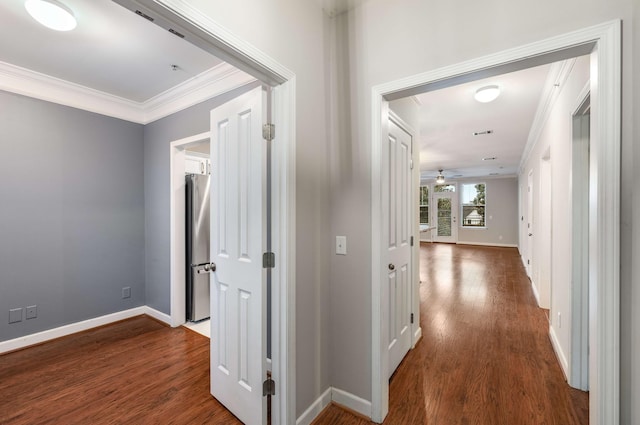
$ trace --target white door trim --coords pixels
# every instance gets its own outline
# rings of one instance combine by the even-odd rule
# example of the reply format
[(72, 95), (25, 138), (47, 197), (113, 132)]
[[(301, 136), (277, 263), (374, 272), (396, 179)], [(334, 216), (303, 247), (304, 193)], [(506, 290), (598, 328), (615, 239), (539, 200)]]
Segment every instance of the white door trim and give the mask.
[(384, 256), (381, 236), (379, 229), (382, 224), (381, 183), (383, 133), (383, 101), (407, 96), (429, 85), (443, 87), (443, 81), (453, 84), (460, 81), (492, 75), (592, 52), (593, 63), (596, 78), (592, 78), (592, 163), (598, 171), (592, 174), (591, 185), (598, 201), (590, 207), (590, 244), (593, 248), (590, 254), (590, 289), (591, 305), (590, 340), (593, 348), (590, 359), (590, 423), (597, 425), (619, 425), (619, 282), (620, 140), (621, 126), (621, 21), (616, 20), (479, 58), (375, 86), (372, 90), (372, 152), (371, 159), (372, 173), (371, 194), (372, 198), (371, 223), (372, 255), (372, 420), (382, 422), (388, 412), (388, 380), (384, 323), (386, 304), (381, 296)]
[(185, 323), (186, 308), (185, 255), (185, 212), (184, 205), (178, 206), (176, 202), (177, 198), (177, 192), (180, 191), (182, 200), (185, 193), (185, 147), (210, 140), (210, 132), (206, 132), (177, 140), (170, 143), (170, 167), (170, 284), (170, 323), (173, 328)]
[(272, 180), (272, 250), (275, 254), (276, 263), (272, 276), (272, 303), (274, 314), (272, 318), (272, 377), (276, 383), (276, 395), (272, 397), (272, 424), (294, 424), (296, 419), (295, 403), (295, 345), (295, 283), (296, 200), (295, 195), (296, 181), (295, 149), (296, 133), (295, 120), (296, 74), (254, 46), (240, 38), (183, 0), (112, 0), (131, 10), (140, 10), (156, 19), (154, 23), (162, 27), (174, 29), (184, 35), (186, 40), (200, 47), (267, 84), (273, 85), (273, 120), (276, 125), (276, 137), (273, 143), (272, 158), (273, 173)]

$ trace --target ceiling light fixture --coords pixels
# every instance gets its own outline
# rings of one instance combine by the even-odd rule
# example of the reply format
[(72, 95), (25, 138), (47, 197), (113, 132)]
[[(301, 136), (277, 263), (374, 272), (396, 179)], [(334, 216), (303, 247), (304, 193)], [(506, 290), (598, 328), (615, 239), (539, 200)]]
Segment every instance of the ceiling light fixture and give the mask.
[(77, 22), (71, 9), (56, 0), (26, 0), (25, 7), (29, 14), (37, 21), (48, 28), (58, 31), (68, 31), (72, 30), (77, 26)]
[(483, 103), (487, 103), (492, 101), (496, 99), (500, 94), (500, 88), (496, 85), (490, 85), (478, 89), (474, 96), (477, 101)]
[(436, 178), (436, 183), (439, 184), (443, 184), (445, 181), (445, 179), (442, 173), (444, 171), (441, 169), (439, 170), (439, 174)]

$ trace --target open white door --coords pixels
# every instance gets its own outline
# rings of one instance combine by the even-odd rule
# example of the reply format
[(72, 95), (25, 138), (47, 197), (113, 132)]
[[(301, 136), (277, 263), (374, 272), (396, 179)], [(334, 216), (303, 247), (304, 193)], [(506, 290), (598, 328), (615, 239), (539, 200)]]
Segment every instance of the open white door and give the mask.
[(412, 158), (412, 143), (411, 136), (390, 119), (389, 124), (388, 148), (389, 158), (385, 173), (388, 178), (389, 222), (389, 235), (387, 245), (389, 263), (387, 273), (389, 312), (389, 377), (393, 374), (411, 346), (411, 281), (411, 250), (410, 239), (412, 231), (412, 192), (410, 163)]
[(217, 269), (211, 275), (211, 394), (247, 425), (266, 424), (267, 414), (266, 399), (263, 395), (263, 382), (266, 378), (266, 273), (262, 263), (266, 245), (266, 142), (262, 139), (263, 107), (265, 95), (259, 87), (211, 111), (211, 159), (212, 163), (211, 206), (211, 255)]

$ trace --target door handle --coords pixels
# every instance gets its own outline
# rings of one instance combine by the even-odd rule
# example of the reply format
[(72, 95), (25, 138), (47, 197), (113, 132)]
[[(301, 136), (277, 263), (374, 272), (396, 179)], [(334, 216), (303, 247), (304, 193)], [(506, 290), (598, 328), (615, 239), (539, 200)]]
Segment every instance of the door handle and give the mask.
[(394, 269), (395, 271), (395, 265), (391, 263), (388, 266), (389, 270), (393, 271)]
[(528, 236), (532, 236), (532, 233), (529, 233)]
[(202, 266), (202, 268), (198, 268), (196, 271), (197, 274), (204, 274), (208, 273), (215, 272), (217, 267), (215, 263), (208, 263), (200, 266)]

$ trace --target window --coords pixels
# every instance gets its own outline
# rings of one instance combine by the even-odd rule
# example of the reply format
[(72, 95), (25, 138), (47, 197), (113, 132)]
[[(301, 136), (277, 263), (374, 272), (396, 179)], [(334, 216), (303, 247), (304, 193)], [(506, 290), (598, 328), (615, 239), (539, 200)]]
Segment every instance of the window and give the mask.
[(419, 202), (420, 224), (429, 224), (429, 186), (420, 186)]
[(462, 227), (485, 227), (486, 190), (486, 186), (482, 183), (477, 184), (462, 184)]

